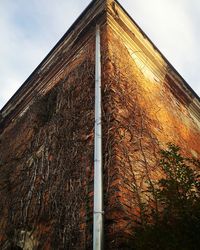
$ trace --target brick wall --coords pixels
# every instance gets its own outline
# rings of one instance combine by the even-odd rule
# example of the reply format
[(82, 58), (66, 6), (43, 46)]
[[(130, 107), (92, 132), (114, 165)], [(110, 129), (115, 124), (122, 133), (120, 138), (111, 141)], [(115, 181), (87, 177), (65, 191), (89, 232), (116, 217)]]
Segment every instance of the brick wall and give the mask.
[(4, 129), (0, 136), (0, 156), (1, 172), (0, 183), (1, 189), (0, 200), (1, 208), (0, 225), (1, 249), (8, 249), (12, 246), (23, 247), (23, 244), (31, 246), (30, 249), (85, 249), (91, 245), (92, 216), (93, 164), (93, 140), (94, 106), (94, 38), (93, 35), (74, 60), (63, 69), (60, 81), (43, 96), (36, 97), (33, 103), (22, 116), (17, 118)]
[[(60, 51), (54, 61), (40, 72), (40, 78), (34, 77), (41, 85), (41, 90), (31, 96), (32, 100), (21, 113), (21, 106), (16, 106), (13, 119), (7, 120), (0, 135), (0, 188), (0, 248), (7, 249), (16, 246), (26, 249), (91, 249), (92, 245), (93, 175), (94, 123), (94, 83), (95, 37), (94, 26), (91, 26), (76, 39), (72, 49)], [(141, 45), (140, 55), (136, 58), (125, 38), (128, 28), (120, 21), (120, 15), (116, 11), (116, 6), (109, 2), (106, 24), (101, 26), (102, 78), (103, 151), (105, 230), (105, 249), (125, 249), (127, 243), (132, 236), (135, 224), (142, 224), (145, 219), (145, 209), (155, 206), (154, 199), (146, 190), (154, 187), (154, 181), (162, 177), (158, 164), (158, 153), (160, 149), (166, 147), (166, 143), (171, 142), (181, 146), (184, 153), (198, 158), (200, 154), (200, 133), (198, 120), (191, 112), (191, 100), (182, 89), (177, 87), (166, 63), (162, 62), (164, 67), (155, 75), (151, 63)], [(135, 34), (129, 32), (129, 39), (133, 39), (134, 44), (137, 40)], [(137, 62), (140, 56), (146, 58), (143, 64)], [(110, 22), (109, 15), (113, 17), (115, 26)], [(124, 32), (117, 32), (117, 24)], [(155, 57), (155, 61), (161, 59)]]

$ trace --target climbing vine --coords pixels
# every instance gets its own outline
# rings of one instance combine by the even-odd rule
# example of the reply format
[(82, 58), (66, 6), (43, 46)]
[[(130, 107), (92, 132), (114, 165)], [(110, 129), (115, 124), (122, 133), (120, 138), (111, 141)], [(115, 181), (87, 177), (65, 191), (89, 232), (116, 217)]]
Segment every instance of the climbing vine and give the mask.
[[(13, 247), (36, 249), (76, 249), (80, 247), (86, 248), (91, 242), (90, 238), (92, 202), (91, 193), (93, 184), (92, 179), (93, 153), (94, 96), (94, 66), (93, 57), (90, 51), (90, 47), (85, 47), (87, 56), (74, 70), (71, 70), (60, 83), (44, 96), (37, 96), (34, 102), (24, 115), (16, 121), (14, 126), (1, 137), (1, 176), (0, 180), (1, 184), (1, 212), (2, 214), (0, 231), (1, 237), (0, 249), (9, 249)], [(3, 146), (7, 139), (7, 150)]]

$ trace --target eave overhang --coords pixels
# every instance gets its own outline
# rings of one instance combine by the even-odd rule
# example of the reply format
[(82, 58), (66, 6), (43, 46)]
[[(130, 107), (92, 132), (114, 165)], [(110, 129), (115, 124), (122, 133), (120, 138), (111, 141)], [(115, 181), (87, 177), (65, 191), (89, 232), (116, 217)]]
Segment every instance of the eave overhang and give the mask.
[(137, 59), (151, 71), (152, 71), (155, 77), (158, 82), (162, 82), (164, 78), (169, 80), (166, 83), (171, 90), (172, 93), (187, 107), (191, 114), (193, 118), (197, 119), (197, 124), (200, 125), (200, 98), (195, 92), (177, 71), (160, 51), (153, 43), (149, 38), (141, 29), (137, 24), (124, 9), (117, 0), (115, 0), (109, 6), (107, 14), (107, 22), (112, 28), (124, 41), (130, 54), (135, 52)]
[[(5, 105), (0, 112), (0, 130), (2, 130), (8, 123), (12, 121), (23, 113), (28, 107), (32, 103), (36, 96), (43, 95), (48, 84), (48, 80), (55, 76), (59, 70), (57, 66), (57, 62), (59, 61), (65, 60), (65, 65), (67, 64), (67, 60), (71, 60), (79, 50), (83, 44), (81, 43), (79, 47), (75, 46), (79, 40), (80, 37), (88, 31), (88, 29), (95, 29), (96, 23), (103, 24), (106, 20), (106, 7), (109, 1), (101, 0), (93, 0), (72, 25), (69, 29), (59, 41), (27, 79), (18, 90)], [(52, 72), (48, 73), (50, 68)]]
[[(56, 74), (56, 62), (62, 60), (65, 55), (74, 48), (74, 46), (81, 36), (90, 28), (95, 28), (97, 22), (99, 23), (103, 23), (107, 22), (113, 29), (121, 35), (126, 42), (128, 47), (134, 50), (137, 48), (141, 52), (138, 59), (144, 62), (148, 59), (148, 66), (154, 73), (158, 79), (162, 79), (163, 74), (165, 74), (167, 69), (167, 77), (170, 79), (172, 91), (181, 97), (196, 119), (200, 121), (200, 98), (187, 83), (146, 35), (124, 9), (117, 0), (93, 0), (73, 24), (60, 40), (17, 91), (13, 96), (0, 111), (0, 130), (2, 130), (6, 125), (25, 111), (35, 98), (35, 96), (44, 94), (44, 90), (48, 84), (48, 80)], [(72, 58), (73, 54), (72, 53), (68, 59)], [(78, 51), (77, 47), (74, 54)], [(50, 68), (52, 72), (50, 73)]]

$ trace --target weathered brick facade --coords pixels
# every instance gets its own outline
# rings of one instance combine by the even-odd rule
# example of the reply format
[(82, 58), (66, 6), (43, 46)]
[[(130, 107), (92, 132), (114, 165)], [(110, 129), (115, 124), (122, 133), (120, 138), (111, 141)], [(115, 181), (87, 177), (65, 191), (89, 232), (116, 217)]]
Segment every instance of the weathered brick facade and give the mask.
[(157, 162), (159, 149), (165, 147), (168, 141), (181, 146), (185, 153), (195, 157), (200, 157), (200, 99), (156, 48), (116, 1), (97, 0), (92, 2), (61, 40), (38, 67), (1, 111), (0, 134), (0, 244), (1, 249), (9, 249), (17, 246), (23, 249), (91, 249), (92, 243), (93, 176), (94, 121), (95, 26), (98, 22), (101, 26), (103, 139), (104, 177), (105, 234), (105, 249), (122, 249), (129, 238), (134, 222), (142, 220), (142, 203), (152, 204), (151, 198), (144, 193), (148, 185), (153, 185), (153, 180), (160, 178), (161, 174)]

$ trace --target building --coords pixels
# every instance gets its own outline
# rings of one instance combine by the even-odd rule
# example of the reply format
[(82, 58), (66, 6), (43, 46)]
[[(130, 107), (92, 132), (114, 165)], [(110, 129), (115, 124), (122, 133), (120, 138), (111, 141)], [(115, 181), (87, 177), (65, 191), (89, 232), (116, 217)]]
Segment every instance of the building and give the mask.
[(123, 249), (123, 245), (129, 237), (132, 224), (141, 218), (141, 205), (146, 198), (143, 194), (147, 182), (159, 178), (160, 174), (156, 164), (158, 150), (170, 142), (180, 145), (184, 152), (198, 158), (200, 154), (200, 99), (116, 0), (94, 0), (85, 10), (47, 56), (3, 108), (0, 114), (0, 184), (1, 188), (0, 199), (0, 242), (1, 249), (8, 249), (12, 246), (21, 249), (91, 249), (92, 243), (93, 196), (94, 134), (95, 70), (95, 45), (96, 23), (100, 26), (101, 43), (103, 151), (105, 239), (106, 249)]

